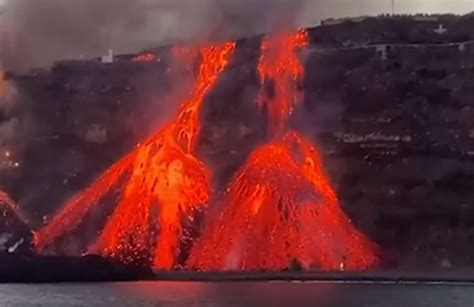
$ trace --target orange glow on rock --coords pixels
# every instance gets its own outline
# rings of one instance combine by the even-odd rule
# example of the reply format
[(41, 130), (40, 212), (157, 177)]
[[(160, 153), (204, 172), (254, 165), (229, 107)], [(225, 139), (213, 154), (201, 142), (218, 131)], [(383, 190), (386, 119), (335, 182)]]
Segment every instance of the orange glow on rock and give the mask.
[(134, 62), (144, 62), (159, 61), (159, 58), (156, 57), (156, 55), (149, 53), (144, 53), (136, 56), (131, 60)]

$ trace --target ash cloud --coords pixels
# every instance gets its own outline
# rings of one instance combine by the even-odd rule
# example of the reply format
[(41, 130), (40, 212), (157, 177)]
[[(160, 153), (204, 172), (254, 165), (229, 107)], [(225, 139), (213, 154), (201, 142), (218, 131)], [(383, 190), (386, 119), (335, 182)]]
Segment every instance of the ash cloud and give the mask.
[(267, 31), (272, 27), (281, 27), (292, 26), (302, 10), (315, 5), (299, 0), (134, 0), (67, 0), (9, 0), (6, 4), (0, 19), (1, 43), (0, 63), (8, 70), (20, 70), (48, 66), (55, 60), (69, 58), (93, 57), (102, 55), (111, 47), (118, 53), (133, 52), (175, 42), (190, 42), (214, 39), (228, 39)]

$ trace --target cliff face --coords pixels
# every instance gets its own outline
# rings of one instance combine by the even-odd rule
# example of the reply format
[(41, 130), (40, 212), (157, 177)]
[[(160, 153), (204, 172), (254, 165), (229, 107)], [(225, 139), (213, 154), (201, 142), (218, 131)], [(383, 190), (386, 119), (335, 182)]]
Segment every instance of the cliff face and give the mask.
[[(324, 27), (312, 30), (313, 43), (306, 53), (306, 78), (303, 86), (305, 100), (293, 117), (292, 124), (314, 140), (323, 153), (325, 165), (345, 209), (359, 227), (394, 256), (402, 267), (460, 267), (474, 265), (474, 249), (471, 243), (474, 236), (474, 125), (474, 80), (474, 48), (470, 45), (405, 46), (395, 45), (387, 48), (385, 57), (381, 56), (376, 47), (366, 46), (347, 49), (337, 49), (347, 35), (339, 28)], [(179, 97), (189, 89), (187, 80), (191, 74), (190, 70), (177, 70), (166, 58), (166, 50), (162, 49), (159, 63), (132, 63), (125, 57), (115, 64), (105, 65), (93, 62), (66, 63), (57, 66), (50, 72), (12, 77), (32, 115), (36, 127), (20, 154), (21, 166), (0, 175), (1, 181), (39, 225), (42, 215), (52, 213), (66, 197), (81, 189), (96, 175), (148, 134), (176, 108)], [(264, 139), (264, 121), (254, 102), (258, 87), (255, 68), (259, 53), (259, 38), (240, 41), (232, 64), (207, 99), (203, 115), (203, 128), (199, 148), (200, 155), (214, 168), (216, 185), (223, 187), (251, 150)], [(392, 37), (393, 41), (386, 39), (384, 43), (401, 43)], [(385, 25), (388, 33), (392, 33), (392, 27)], [(335, 43), (324, 45), (322, 39)]]
[[(474, 110), (472, 88), (473, 67), (468, 58), (471, 51), (459, 52), (453, 47), (392, 47), (385, 61), (374, 58), (371, 50), (346, 51), (324, 56), (313, 55), (308, 62), (312, 76), (308, 76), (307, 82), (313, 81), (315, 86), (306, 85), (307, 106), (315, 111), (310, 113), (315, 123), (325, 122), (329, 124), (314, 134), (320, 143), (327, 151), (326, 163), (334, 181), (338, 187), (340, 197), (355, 221), (383, 245), (390, 246), (396, 251), (402, 253), (402, 263), (408, 265), (469, 265), (472, 261), (472, 252), (468, 243), (472, 234), (472, 201), (474, 196), (469, 188), (473, 183), (474, 128), (471, 120)], [(427, 260), (422, 263), (416, 263), (421, 259)]]

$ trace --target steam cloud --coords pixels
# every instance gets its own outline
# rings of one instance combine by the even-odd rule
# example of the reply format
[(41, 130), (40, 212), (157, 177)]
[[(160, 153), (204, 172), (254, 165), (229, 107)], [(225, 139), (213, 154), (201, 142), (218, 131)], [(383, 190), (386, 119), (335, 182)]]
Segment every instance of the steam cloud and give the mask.
[(103, 54), (111, 47), (117, 52), (134, 52), (168, 43), (183, 41), (188, 42), (212, 39), (232, 38), (266, 31), (271, 27), (283, 27), (293, 25), (302, 10), (304, 0), (134, 0), (67, 0), (9, 0), (5, 5), (3, 15), (0, 19), (1, 43), (0, 61), (7, 70), (18, 70), (46, 66), (59, 59), (98, 56)]

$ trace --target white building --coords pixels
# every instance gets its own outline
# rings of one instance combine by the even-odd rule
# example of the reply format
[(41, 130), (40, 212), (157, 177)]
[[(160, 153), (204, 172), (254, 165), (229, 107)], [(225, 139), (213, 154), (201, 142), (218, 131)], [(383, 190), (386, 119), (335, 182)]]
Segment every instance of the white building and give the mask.
[(441, 23), (438, 27), (439, 28), (434, 29), (433, 32), (437, 34), (442, 35), (448, 32), (449, 31), (445, 28), (444, 27)]
[(114, 62), (114, 54), (112, 49), (109, 49), (108, 54), (104, 56), (101, 57), (101, 63), (108, 64), (110, 64)]

